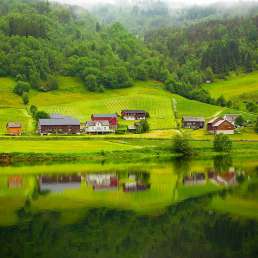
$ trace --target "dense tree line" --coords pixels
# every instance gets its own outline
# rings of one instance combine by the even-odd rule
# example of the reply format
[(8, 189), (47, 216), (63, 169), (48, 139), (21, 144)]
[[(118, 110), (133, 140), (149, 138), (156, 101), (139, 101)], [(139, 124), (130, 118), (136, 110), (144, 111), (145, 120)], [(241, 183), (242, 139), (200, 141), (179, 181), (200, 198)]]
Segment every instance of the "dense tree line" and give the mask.
[(55, 74), (78, 76), (84, 81), (89, 90), (102, 92), (104, 88), (116, 88), (129, 87), (135, 79), (145, 80), (150, 79), (160, 80), (166, 73), (166, 65), (161, 63), (162, 58), (148, 49), (142, 42), (129, 33), (118, 23), (107, 26), (99, 24), (90, 14), (75, 7), (51, 4), (47, 1), (31, 0), (0, 0), (0, 76), (6, 75), (16, 77), (18, 81), (27, 81), (34, 88), (44, 91), (53, 90), (59, 88), (54, 78)]
[(250, 72), (258, 68), (258, 16), (253, 17), (206, 21), (181, 28), (164, 28), (150, 31), (145, 34), (145, 43), (151, 48), (166, 56), (168, 65), (171, 75), (168, 79), (166, 85), (169, 90), (189, 98), (197, 99), (201, 101), (224, 106), (231, 106), (233, 103), (227, 103), (222, 95), (218, 100), (211, 99), (207, 91), (201, 90), (200, 85), (205, 82), (210, 83), (216, 78), (225, 78), (232, 72)]

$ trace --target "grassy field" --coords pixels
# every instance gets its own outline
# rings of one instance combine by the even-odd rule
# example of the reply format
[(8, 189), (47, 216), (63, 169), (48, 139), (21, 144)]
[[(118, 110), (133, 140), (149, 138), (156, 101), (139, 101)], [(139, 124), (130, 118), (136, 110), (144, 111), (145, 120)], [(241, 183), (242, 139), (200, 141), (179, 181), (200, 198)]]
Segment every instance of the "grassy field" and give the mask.
[(30, 141), (32, 140), (22, 141), (5, 140), (0, 142), (0, 153), (16, 153), (14, 152), (31, 153), (89, 153), (101, 151), (123, 151), (141, 148), (137, 143), (131, 143), (130, 141), (108, 140), (88, 140), (82, 141), (72, 140), (66, 141), (68, 140), (59, 140), (57, 141), (53, 140), (43, 141), (45, 140), (39, 141)]
[[(120, 113), (122, 109), (144, 109), (150, 113), (150, 118), (149, 120), (151, 128), (155, 130), (160, 129), (171, 129), (176, 127), (174, 113), (172, 107), (172, 99), (174, 98), (177, 103), (177, 110), (180, 115), (184, 114), (203, 115), (206, 117), (211, 117), (222, 109), (218, 107), (200, 103), (195, 101), (191, 101), (176, 95), (173, 95), (166, 91), (160, 83), (152, 82), (137, 82), (134, 87), (126, 89), (112, 90), (108, 90), (104, 93), (94, 93), (86, 91), (83, 85), (78, 79), (67, 77), (59, 77), (60, 89), (55, 92), (43, 93), (33, 92), (31, 95), (31, 103), (35, 104), (44, 110), (50, 113), (55, 113), (68, 114), (78, 118), (83, 122), (88, 120), (93, 113)], [(128, 124), (128, 122), (120, 121), (120, 123)]]
[[(87, 91), (82, 83), (78, 78), (70, 77), (58, 77), (59, 83), (59, 90), (45, 93), (33, 90), (29, 93), (30, 103), (35, 105), (41, 110), (51, 113), (58, 113), (73, 116), (83, 122), (85, 122), (90, 119), (91, 114), (96, 113), (120, 113), (122, 109), (144, 109), (150, 113), (149, 124), (150, 122), (151, 132), (145, 135), (128, 135), (125, 137), (140, 138), (168, 138), (175, 135), (177, 126), (180, 122), (183, 115), (196, 116), (203, 116), (208, 120), (215, 116), (226, 113), (236, 113), (236, 111), (191, 100), (186, 99), (180, 96), (170, 93), (164, 89), (164, 86), (157, 82), (137, 82), (133, 87), (125, 89), (107, 90), (103, 93), (95, 93)], [(0, 134), (4, 134), (7, 121), (19, 121), (23, 124), (24, 132), (28, 134), (32, 133), (34, 128), (33, 121), (25, 106), (21, 102), (21, 98), (15, 95), (12, 91), (16, 81), (9, 78), (0, 78), (1, 87), (0, 92)], [(127, 125), (134, 123), (120, 119), (119, 123)], [(247, 119), (256, 117), (244, 112)], [(175, 119), (175, 112), (179, 115)], [(174, 109), (174, 104), (175, 102), (176, 110)]]
[(243, 95), (248, 96), (258, 96), (258, 72), (252, 72), (254, 73), (247, 74), (237, 75), (239, 76), (234, 75), (230, 76), (227, 80), (220, 80), (211, 84), (207, 84), (203, 85), (203, 88), (209, 91), (212, 97), (218, 98), (218, 97), (222, 95), (227, 99), (233, 99), (238, 98), (238, 97)]

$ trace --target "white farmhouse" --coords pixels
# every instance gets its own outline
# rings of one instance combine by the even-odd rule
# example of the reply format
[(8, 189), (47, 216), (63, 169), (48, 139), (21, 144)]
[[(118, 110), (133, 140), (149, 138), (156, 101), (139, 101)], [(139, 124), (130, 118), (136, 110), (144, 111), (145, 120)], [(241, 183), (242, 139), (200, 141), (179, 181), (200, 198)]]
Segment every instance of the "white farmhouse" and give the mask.
[(104, 121), (89, 121), (86, 123), (86, 127), (85, 129), (86, 133), (93, 134), (104, 134), (116, 132), (110, 126), (110, 125), (109, 121), (104, 120), (106, 121)]

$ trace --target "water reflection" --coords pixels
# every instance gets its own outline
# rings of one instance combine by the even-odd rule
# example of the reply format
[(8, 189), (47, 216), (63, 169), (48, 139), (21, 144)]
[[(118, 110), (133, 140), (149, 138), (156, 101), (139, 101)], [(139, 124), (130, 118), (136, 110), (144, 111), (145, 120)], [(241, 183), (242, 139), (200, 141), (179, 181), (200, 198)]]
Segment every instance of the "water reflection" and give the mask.
[(62, 192), (65, 190), (69, 189), (73, 189), (80, 188), (82, 179), (83, 178), (79, 175), (56, 175), (52, 176), (46, 175), (44, 176), (40, 176), (38, 177), (39, 187), (40, 192)]
[(93, 186), (93, 190), (96, 191), (102, 191), (113, 190), (117, 190), (119, 186), (119, 180), (117, 175), (115, 174), (88, 174), (86, 177), (87, 184)]
[[(19, 257), (59, 257), (76, 258), (80, 257), (101, 258), (118, 258), (122, 257), (135, 258), (171, 258), (175, 257), (188, 258), (216, 258), (220, 257), (231, 258), (256, 258), (258, 250), (257, 244), (258, 238), (258, 175), (257, 162), (251, 162), (244, 166), (222, 156), (214, 160), (202, 161), (177, 161), (173, 163), (169, 163), (111, 166), (106, 165), (93, 167), (84, 164), (67, 166), (59, 165), (42, 167), (2, 169), (0, 179), (0, 257), (14, 258)], [(23, 171), (23, 175), (16, 172)]]

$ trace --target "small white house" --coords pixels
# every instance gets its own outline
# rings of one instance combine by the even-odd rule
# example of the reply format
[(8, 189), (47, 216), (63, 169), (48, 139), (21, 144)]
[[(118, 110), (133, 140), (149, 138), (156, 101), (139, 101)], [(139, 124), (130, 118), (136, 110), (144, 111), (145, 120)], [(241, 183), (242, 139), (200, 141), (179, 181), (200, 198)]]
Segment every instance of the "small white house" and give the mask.
[(85, 129), (86, 133), (93, 134), (99, 134), (97, 133), (103, 134), (116, 132), (110, 126), (109, 121), (87, 121)]

